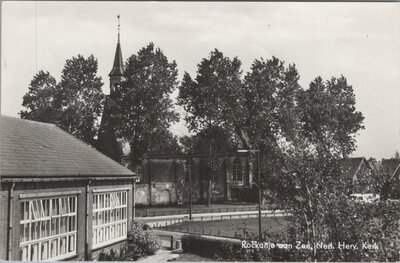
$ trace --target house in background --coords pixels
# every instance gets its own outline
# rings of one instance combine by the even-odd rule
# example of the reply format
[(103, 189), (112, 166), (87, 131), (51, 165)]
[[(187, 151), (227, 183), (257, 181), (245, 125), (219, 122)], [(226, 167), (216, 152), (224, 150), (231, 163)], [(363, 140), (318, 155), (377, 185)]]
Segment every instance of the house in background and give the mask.
[(381, 163), (385, 172), (390, 176), (390, 198), (400, 199), (400, 159), (393, 158), (391, 159), (382, 159)]
[(342, 174), (345, 180), (349, 181), (349, 194), (360, 193), (372, 193), (373, 191), (372, 182), (373, 170), (367, 160), (363, 157), (356, 157), (354, 158), (349, 158), (341, 159), (339, 163)]
[(136, 177), (134, 173), (81, 141), (52, 124), (47, 124), (4, 116), (0, 116), (0, 176), (1, 184), (0, 201), (2, 212), (0, 216), (0, 260), (24, 261), (59, 260), (90, 260), (97, 257), (101, 250), (117, 249), (125, 242), (133, 213), (133, 194)]

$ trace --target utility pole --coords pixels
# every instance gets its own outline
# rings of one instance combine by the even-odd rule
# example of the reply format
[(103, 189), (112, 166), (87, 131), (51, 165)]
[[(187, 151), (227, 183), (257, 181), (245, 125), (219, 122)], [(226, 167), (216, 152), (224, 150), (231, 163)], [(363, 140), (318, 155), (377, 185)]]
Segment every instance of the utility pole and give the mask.
[(184, 165), (185, 170), (188, 172), (188, 176), (189, 192), (189, 220), (192, 220), (192, 189), (191, 176), (192, 178), (191, 172), (191, 168), (192, 162), (191, 164), (190, 160), (185, 160)]
[(192, 189), (191, 176), (192, 178), (191, 172), (192, 168), (192, 164), (189, 160), (189, 172), (188, 170), (189, 174), (189, 220), (192, 220)]
[(259, 232), (259, 240), (261, 243), (262, 239), (262, 232), (261, 213), (262, 195), (261, 183), (260, 168), (260, 151), (258, 150), (256, 150), (257, 154), (257, 165), (258, 183), (258, 214)]

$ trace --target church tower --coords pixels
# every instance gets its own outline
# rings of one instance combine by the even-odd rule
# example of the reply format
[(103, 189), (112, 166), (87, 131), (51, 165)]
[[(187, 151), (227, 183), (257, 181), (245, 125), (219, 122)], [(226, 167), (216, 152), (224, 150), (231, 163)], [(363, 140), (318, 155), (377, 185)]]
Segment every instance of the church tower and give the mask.
[(118, 38), (116, 50), (114, 60), (113, 67), (110, 73), (109, 72), (110, 84), (110, 95), (114, 94), (115, 88), (122, 81), (124, 72), (124, 68), (122, 54), (120, 42), (120, 17), (119, 15), (117, 16), (118, 20)]
[(114, 61), (112, 69), (109, 74), (110, 84), (110, 94), (106, 95), (102, 117), (100, 126), (99, 133), (96, 145), (96, 149), (116, 161), (121, 163), (122, 157), (122, 144), (117, 140), (115, 132), (115, 121), (112, 115), (111, 108), (112, 100), (115, 99), (115, 90), (120, 84), (123, 79), (124, 69), (121, 47), (120, 42), (120, 17), (118, 14), (118, 38)]

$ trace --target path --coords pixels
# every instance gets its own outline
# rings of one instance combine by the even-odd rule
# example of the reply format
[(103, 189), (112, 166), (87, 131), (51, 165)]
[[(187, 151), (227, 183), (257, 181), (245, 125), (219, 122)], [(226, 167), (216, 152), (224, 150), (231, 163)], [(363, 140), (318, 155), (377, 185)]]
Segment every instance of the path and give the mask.
[(145, 262), (164, 262), (171, 261), (179, 257), (180, 253), (176, 253), (170, 250), (160, 249), (155, 254), (155, 255), (145, 257), (138, 260), (136, 261)]

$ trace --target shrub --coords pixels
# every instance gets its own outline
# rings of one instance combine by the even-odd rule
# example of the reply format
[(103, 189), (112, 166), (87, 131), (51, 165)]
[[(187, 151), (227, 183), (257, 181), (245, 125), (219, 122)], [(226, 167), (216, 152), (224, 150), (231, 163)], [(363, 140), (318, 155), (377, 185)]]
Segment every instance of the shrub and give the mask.
[(133, 221), (127, 235), (127, 242), (125, 246), (121, 249), (119, 253), (115, 252), (113, 249), (108, 253), (102, 252), (99, 256), (99, 261), (135, 261), (140, 258), (146, 256), (153, 255), (160, 247), (160, 242), (159, 238), (155, 235), (153, 231), (147, 230), (146, 226), (143, 222), (139, 221)]
[(231, 242), (224, 240), (213, 239), (199, 236), (197, 235), (187, 235), (182, 237), (182, 250), (185, 252), (193, 253), (203, 257), (214, 258), (216, 254), (222, 251), (231, 250), (240, 248), (240, 244)]

